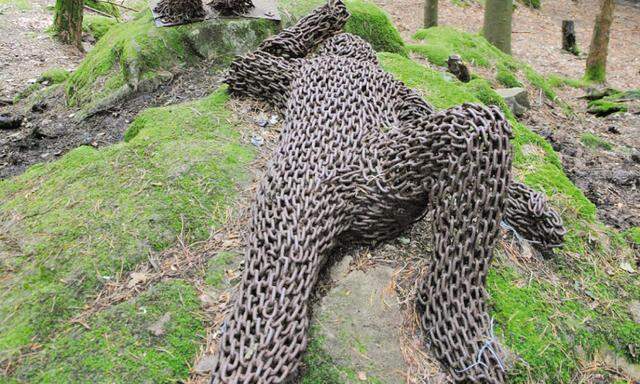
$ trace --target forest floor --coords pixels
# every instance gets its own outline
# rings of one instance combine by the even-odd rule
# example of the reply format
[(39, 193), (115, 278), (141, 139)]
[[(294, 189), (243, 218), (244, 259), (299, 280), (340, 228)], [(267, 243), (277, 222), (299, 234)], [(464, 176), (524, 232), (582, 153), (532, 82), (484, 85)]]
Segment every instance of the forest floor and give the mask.
[[(535, 10), (519, 4), (514, 14), (512, 46), (514, 56), (530, 64), (543, 75), (558, 74), (573, 78), (583, 77), (586, 59), (598, 4), (598, 0), (555, 0), (542, 2), (542, 9)], [(609, 49), (607, 81), (611, 86), (623, 89), (640, 88), (640, 19), (640, 4), (618, 0), (616, 8)], [(440, 1), (439, 16), (440, 25), (452, 26), (457, 29), (477, 34), (482, 29), (484, 9), (477, 0), (458, 0), (456, 1)], [(415, 31), (422, 27), (423, 19), (422, 8), (425, 0), (375, 0), (374, 2), (389, 12), (405, 40), (410, 41)], [(561, 51), (561, 28), (562, 20), (575, 20), (576, 26), (577, 42), (582, 54), (577, 56)]]

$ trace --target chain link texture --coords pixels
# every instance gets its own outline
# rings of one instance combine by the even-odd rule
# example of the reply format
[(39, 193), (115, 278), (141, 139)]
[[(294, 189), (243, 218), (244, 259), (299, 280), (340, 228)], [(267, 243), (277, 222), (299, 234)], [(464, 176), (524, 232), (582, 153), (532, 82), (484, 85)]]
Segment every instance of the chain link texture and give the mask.
[(233, 16), (242, 15), (246, 13), (254, 7), (252, 0), (214, 0), (208, 4), (222, 15), (227, 16)]
[(330, 250), (340, 243), (377, 242), (394, 237), (428, 213), (433, 219), (434, 246), (432, 266), (419, 286), (417, 302), (422, 328), (435, 354), (458, 382), (504, 383), (505, 373), (486, 307), (485, 281), (502, 220), (547, 246), (560, 246), (564, 232), (561, 220), (540, 194), (511, 180), (512, 148), (510, 142), (511, 128), (498, 108), (469, 104), (437, 112), (417, 94), (382, 69), (371, 46), (359, 37), (339, 33), (350, 16), (342, 1), (333, 0), (288, 29), (265, 41), (256, 52), (237, 59), (231, 66), (226, 82), (232, 95), (266, 101), (284, 112), (285, 119), (280, 141), (257, 192), (252, 213), (243, 279), (230, 315), (223, 327), (212, 384), (285, 383), (295, 378), (308, 342), (310, 296)]
[(202, 0), (160, 0), (157, 4), (154, 9), (164, 23), (181, 23), (204, 18), (206, 13), (203, 6)]

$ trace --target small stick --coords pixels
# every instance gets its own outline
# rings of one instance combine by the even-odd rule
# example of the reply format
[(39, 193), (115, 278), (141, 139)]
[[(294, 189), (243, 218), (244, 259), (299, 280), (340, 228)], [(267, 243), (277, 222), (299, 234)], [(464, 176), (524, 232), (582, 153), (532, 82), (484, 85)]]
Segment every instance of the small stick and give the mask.
[(103, 0), (96, 0), (99, 2), (113, 5), (119, 7), (123, 8), (123, 9), (132, 11), (137, 12), (139, 12), (139, 10), (120, 4), (114, 2)]
[(97, 13), (106, 17), (116, 18), (117, 21), (117, 19), (116, 17), (107, 13), (97, 10), (86, 5), (84, 5), (84, 8), (90, 11)]

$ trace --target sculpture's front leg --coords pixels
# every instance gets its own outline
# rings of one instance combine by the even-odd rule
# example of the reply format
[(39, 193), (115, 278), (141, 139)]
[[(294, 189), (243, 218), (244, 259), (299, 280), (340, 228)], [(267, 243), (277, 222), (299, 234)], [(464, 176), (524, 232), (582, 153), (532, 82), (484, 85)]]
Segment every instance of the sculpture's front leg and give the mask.
[(297, 180), (290, 180), (291, 169), (303, 169), (305, 164), (290, 164), (292, 158), (278, 157), (269, 170), (267, 178), (258, 192), (257, 199), (252, 211), (252, 221), (243, 279), (230, 317), (223, 327), (223, 333), (218, 352), (217, 364), (211, 382), (215, 384), (284, 383), (297, 371), (303, 353), (307, 346), (309, 323), (309, 297), (316, 284), (319, 272), (325, 261), (326, 254), (347, 224), (344, 213), (345, 203), (333, 185), (309, 173)]

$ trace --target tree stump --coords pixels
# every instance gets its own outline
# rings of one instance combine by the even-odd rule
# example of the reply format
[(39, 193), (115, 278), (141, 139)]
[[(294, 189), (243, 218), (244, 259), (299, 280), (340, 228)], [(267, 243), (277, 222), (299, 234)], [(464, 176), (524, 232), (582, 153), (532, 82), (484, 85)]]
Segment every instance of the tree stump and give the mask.
[(579, 50), (577, 46), (575, 28), (575, 22), (572, 20), (563, 20), (562, 25), (562, 48), (566, 51), (574, 54), (575, 55), (579, 55)]

